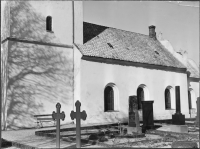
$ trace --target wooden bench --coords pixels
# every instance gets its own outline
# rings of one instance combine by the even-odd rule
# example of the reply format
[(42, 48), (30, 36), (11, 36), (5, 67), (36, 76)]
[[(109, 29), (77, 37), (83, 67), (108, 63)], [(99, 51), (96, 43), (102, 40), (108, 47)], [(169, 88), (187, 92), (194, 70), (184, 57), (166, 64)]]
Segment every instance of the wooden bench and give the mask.
[(36, 124), (37, 122), (37, 127), (40, 128), (44, 127), (43, 126), (43, 124), (41, 123), (46, 122), (53, 122), (55, 127), (56, 122), (54, 119), (53, 121), (52, 114), (44, 114), (42, 115), (34, 115), (34, 116), (37, 120)]

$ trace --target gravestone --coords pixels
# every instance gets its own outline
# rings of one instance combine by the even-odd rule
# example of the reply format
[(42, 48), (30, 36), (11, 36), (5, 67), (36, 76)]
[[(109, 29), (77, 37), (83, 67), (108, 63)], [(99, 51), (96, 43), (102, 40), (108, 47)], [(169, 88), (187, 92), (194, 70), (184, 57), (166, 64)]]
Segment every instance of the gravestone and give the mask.
[(172, 114), (172, 124), (177, 125), (185, 125), (185, 115), (182, 114), (181, 111), (180, 95), (180, 86), (176, 86), (175, 88), (176, 92), (176, 112), (173, 116)]
[(139, 125), (139, 120), (138, 109), (137, 96), (130, 96), (129, 99), (129, 124), (127, 124), (131, 127), (138, 127)]
[(72, 111), (71, 110), (70, 116), (72, 120), (76, 119), (76, 147), (79, 148), (81, 147), (81, 119), (86, 120), (87, 115), (85, 110), (84, 109), (81, 113), (80, 110), (81, 104), (79, 100), (77, 100), (75, 104), (76, 108), (76, 112)]
[(140, 126), (139, 120), (138, 107), (137, 96), (130, 96), (129, 99), (129, 117), (127, 131), (128, 134), (133, 134), (133, 132), (138, 133), (142, 133)]
[(197, 124), (199, 128), (200, 126), (199, 120), (200, 114), (200, 108), (199, 110), (200, 106), (200, 97), (198, 97), (196, 102), (197, 104), (197, 111), (196, 122), (196, 126)]
[(154, 124), (153, 113), (153, 105), (154, 101), (141, 101), (142, 105), (143, 119), (143, 129), (145, 130), (150, 128), (154, 128)]
[(54, 111), (53, 110), (52, 117), (53, 119), (57, 121), (56, 125), (57, 123), (56, 130), (56, 148), (60, 148), (60, 119), (64, 120), (65, 118), (65, 113), (64, 112), (60, 113), (61, 105), (62, 104), (58, 103), (56, 105), (57, 113)]

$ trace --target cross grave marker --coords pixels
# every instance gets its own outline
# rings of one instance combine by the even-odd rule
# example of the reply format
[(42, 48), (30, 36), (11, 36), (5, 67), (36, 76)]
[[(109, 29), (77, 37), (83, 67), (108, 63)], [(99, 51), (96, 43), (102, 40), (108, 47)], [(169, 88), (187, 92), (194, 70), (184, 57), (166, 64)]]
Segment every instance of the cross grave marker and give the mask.
[(139, 118), (138, 107), (137, 96), (129, 96), (129, 117), (127, 130), (128, 132), (126, 133), (131, 134), (134, 132), (137, 133), (141, 133), (140, 123), (139, 122)]
[(56, 120), (56, 148), (60, 148), (60, 119), (64, 120), (65, 118), (65, 114), (62, 110), (62, 113), (60, 113), (61, 105), (62, 104), (58, 103), (56, 105), (57, 113), (54, 112), (56, 111), (53, 111), (52, 116), (53, 119)]
[(129, 126), (132, 127), (137, 127), (135, 126), (139, 123), (137, 122), (136, 121), (136, 111), (138, 111), (137, 98), (136, 96), (130, 96), (129, 99)]
[(176, 94), (176, 112), (173, 116), (172, 114), (172, 124), (177, 125), (185, 125), (185, 115), (182, 114), (181, 111), (180, 95), (180, 86), (175, 86)]
[(76, 108), (76, 112), (72, 111), (71, 112), (70, 116), (72, 120), (76, 119), (76, 147), (79, 148), (81, 147), (81, 128), (80, 130), (81, 124), (81, 119), (86, 120), (87, 115), (84, 109), (81, 113), (80, 110), (80, 108), (81, 104), (79, 100), (77, 100), (75, 104)]

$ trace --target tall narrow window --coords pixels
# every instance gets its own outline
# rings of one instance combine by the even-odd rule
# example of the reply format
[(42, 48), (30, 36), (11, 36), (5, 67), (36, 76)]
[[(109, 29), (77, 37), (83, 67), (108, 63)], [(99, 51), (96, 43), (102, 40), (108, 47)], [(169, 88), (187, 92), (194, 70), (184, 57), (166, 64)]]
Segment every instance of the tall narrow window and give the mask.
[(47, 16), (46, 21), (46, 30), (48, 31), (52, 31), (52, 17), (51, 16)]
[(165, 109), (171, 109), (171, 98), (170, 91), (167, 87), (167, 89), (165, 89)]
[(104, 107), (105, 111), (113, 111), (114, 109), (114, 92), (112, 87), (108, 86), (107, 86), (104, 91)]
[(192, 109), (191, 100), (191, 94), (189, 90), (188, 92), (188, 99), (189, 105), (189, 109)]
[(144, 92), (143, 88), (139, 87), (137, 90), (137, 94), (138, 106), (138, 110), (142, 109), (142, 106), (141, 101), (144, 101)]

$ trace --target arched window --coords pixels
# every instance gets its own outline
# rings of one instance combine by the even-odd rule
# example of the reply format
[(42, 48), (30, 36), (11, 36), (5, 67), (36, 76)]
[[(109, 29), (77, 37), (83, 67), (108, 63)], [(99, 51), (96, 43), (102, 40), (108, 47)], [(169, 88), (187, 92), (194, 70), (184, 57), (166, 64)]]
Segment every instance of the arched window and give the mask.
[(189, 88), (188, 95), (188, 99), (189, 109), (191, 110), (192, 109), (196, 109), (196, 96), (194, 90), (191, 88)]
[(167, 87), (167, 89), (165, 89), (165, 109), (171, 109), (171, 96), (170, 91)]
[(52, 31), (52, 17), (51, 16), (47, 16), (46, 21), (46, 30), (48, 31)]
[(141, 101), (144, 101), (144, 91), (142, 87), (139, 87), (137, 90), (137, 94), (138, 106), (138, 110), (142, 109), (142, 106)]
[(107, 86), (104, 91), (104, 107), (105, 111), (113, 111), (114, 109), (114, 92), (112, 87), (108, 86)]
[(120, 106), (119, 105), (119, 91), (117, 87), (114, 83), (108, 83), (105, 88), (104, 91), (104, 111), (106, 112), (119, 111), (120, 107), (119, 109)]
[(188, 97), (189, 109), (192, 109), (191, 100), (191, 94), (189, 90), (188, 93)]

